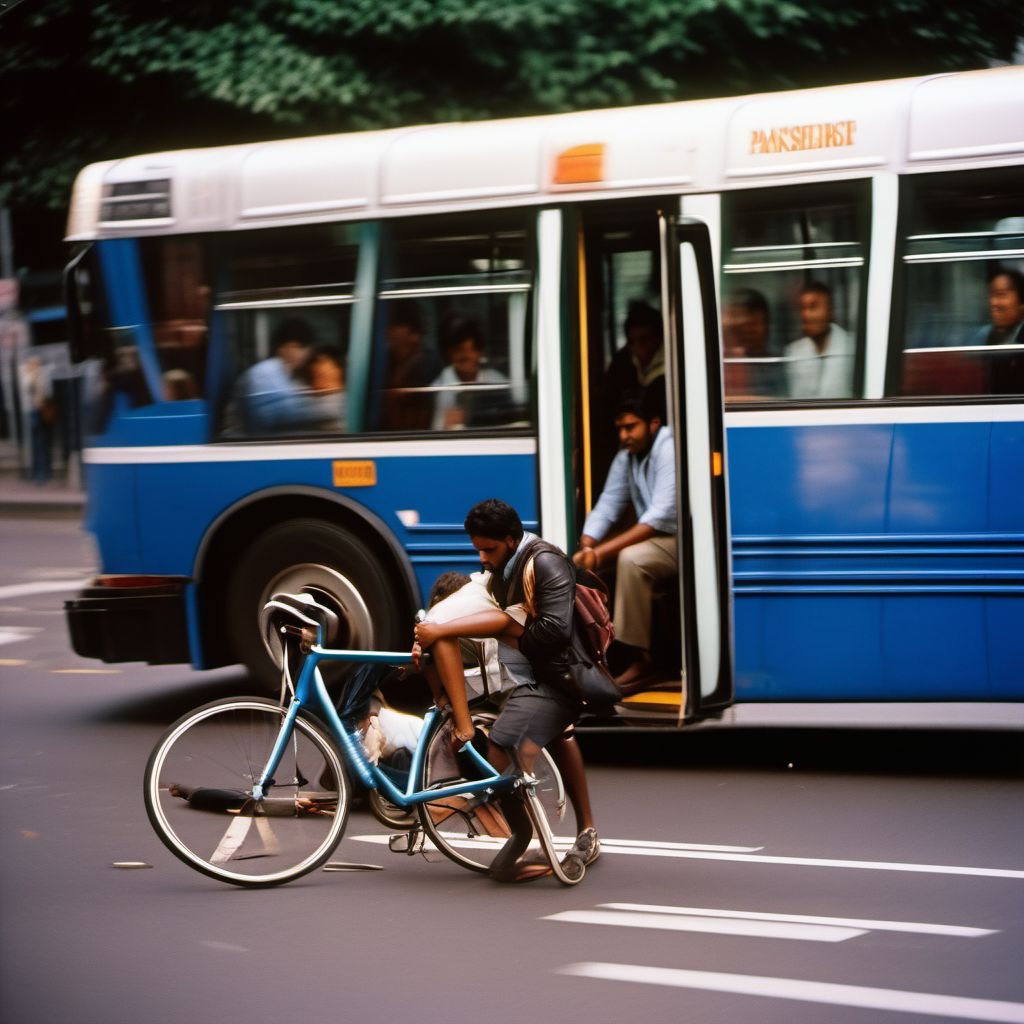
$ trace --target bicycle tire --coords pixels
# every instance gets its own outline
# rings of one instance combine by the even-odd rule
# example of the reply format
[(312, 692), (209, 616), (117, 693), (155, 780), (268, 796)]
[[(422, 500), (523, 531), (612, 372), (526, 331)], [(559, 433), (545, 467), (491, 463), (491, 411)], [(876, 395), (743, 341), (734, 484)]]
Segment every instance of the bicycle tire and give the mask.
[(398, 830), (407, 830), (413, 828), (418, 821), (415, 809), (411, 808), (405, 808), (393, 803), (384, 796), (379, 789), (373, 789), (368, 792), (368, 806), (375, 819), (386, 827)]
[(344, 833), (351, 794), (340, 755), (326, 732), (310, 718), (299, 714), (268, 797), (255, 803), (251, 798), (252, 789), (277, 739), (284, 713), (277, 702), (256, 697), (222, 699), (193, 710), (174, 723), (159, 740), (147, 762), (143, 787), (147, 814), (160, 839), (176, 857), (204, 875), (239, 886), (255, 888), (279, 885), (311, 872), (326, 862)]
[[(418, 806), (419, 819), (426, 839), (425, 853), (436, 849), (453, 862), (469, 870), (486, 873), (505, 842), (505, 837), (490, 834), (504, 821), (497, 801), (471, 795), (442, 801), (428, 801)], [(537, 795), (553, 834), (557, 836), (559, 824), (565, 813), (565, 792), (560, 773), (547, 750), (542, 750), (535, 761), (534, 774), (538, 780)], [(437, 730), (429, 743), (425, 760), (423, 789), (438, 788), (464, 781), (449, 751), (447, 728), (443, 726)], [(539, 846), (535, 836), (526, 854), (529, 858), (538, 856)], [(555, 845), (564, 851), (572, 845), (573, 838), (563, 838)], [(476, 724), (486, 731), (490, 721), (476, 719)]]

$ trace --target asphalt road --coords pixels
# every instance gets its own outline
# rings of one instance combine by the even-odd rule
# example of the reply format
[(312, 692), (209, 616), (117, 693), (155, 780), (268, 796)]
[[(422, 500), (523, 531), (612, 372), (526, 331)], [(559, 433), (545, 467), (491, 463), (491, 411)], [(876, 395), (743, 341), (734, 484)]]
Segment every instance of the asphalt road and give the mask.
[[(198, 702), (251, 689), (240, 669), (198, 674), (181, 667), (105, 666), (80, 660), (68, 648), (59, 588), (89, 575), (94, 558), (74, 519), (0, 519), (3, 570), (0, 580), (0, 1013), (4, 1022), (80, 1024), (366, 1020), (503, 1024), (528, 1020), (759, 1022), (1024, 1021), (1024, 774), (1019, 733), (782, 730), (597, 737), (584, 740), (605, 852), (581, 886), (565, 890), (552, 880), (504, 888), (449, 864), (392, 854), (380, 843), (385, 833), (363, 809), (354, 812), (336, 860), (381, 868), (316, 874), (277, 890), (249, 892), (218, 884), (176, 862), (151, 832), (142, 806), (141, 781), (145, 757), (165, 725)], [(115, 868), (123, 861), (142, 861), (148, 869)]]

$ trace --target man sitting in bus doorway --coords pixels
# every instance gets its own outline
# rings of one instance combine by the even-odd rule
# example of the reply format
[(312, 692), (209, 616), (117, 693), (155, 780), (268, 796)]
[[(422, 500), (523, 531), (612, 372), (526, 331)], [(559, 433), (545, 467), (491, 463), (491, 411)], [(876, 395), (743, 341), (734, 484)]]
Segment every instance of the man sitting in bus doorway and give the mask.
[(833, 321), (833, 302), (830, 288), (822, 282), (809, 282), (802, 287), (799, 296), (799, 316), (804, 336), (787, 345), (785, 353), (789, 397), (797, 399), (846, 398), (853, 396), (854, 343), (849, 333)]
[(308, 382), (306, 375), (309, 361), (313, 353), (313, 332), (305, 321), (294, 317), (280, 324), (273, 334), (273, 355), (253, 365), (238, 379), (237, 392), (246, 434), (269, 435), (318, 430), (324, 422), (326, 410), (306, 393)]
[[(651, 388), (628, 390), (620, 399), (614, 418), (620, 446), (599, 499), (585, 521), (579, 547), (572, 559), (579, 566), (594, 572), (615, 563), (616, 573), (614, 620), (616, 639), (630, 650), (631, 663), (615, 680), (620, 687), (629, 687), (655, 672), (651, 656), (652, 601), (655, 584), (678, 575), (679, 559), (677, 540), (675, 458), (672, 431), (665, 423), (665, 391), (660, 381)], [(635, 524), (617, 533), (614, 529), (631, 506), (636, 516)]]

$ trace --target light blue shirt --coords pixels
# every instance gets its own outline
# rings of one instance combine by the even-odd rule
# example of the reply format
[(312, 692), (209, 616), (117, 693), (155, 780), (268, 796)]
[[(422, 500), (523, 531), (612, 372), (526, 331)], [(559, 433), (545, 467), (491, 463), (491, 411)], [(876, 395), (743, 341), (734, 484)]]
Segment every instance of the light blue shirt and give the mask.
[(677, 533), (675, 457), (671, 428), (664, 426), (659, 429), (652, 447), (641, 459), (623, 449), (618, 452), (613, 461), (601, 496), (586, 520), (582, 532), (598, 541), (602, 540), (631, 502), (636, 513), (639, 523), (650, 526), (658, 533), (673, 534)]
[(238, 391), (244, 422), (249, 433), (279, 433), (318, 425), (323, 422), (325, 415), (323, 408), (302, 392), (280, 358), (272, 357), (256, 363), (243, 374), (238, 383)]

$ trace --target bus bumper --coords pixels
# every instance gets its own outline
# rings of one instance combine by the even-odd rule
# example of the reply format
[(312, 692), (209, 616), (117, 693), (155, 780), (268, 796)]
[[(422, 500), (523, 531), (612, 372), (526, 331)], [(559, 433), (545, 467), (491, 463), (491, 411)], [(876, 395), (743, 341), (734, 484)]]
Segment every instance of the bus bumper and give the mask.
[(186, 580), (169, 580), (147, 585), (95, 585), (85, 589), (75, 599), (64, 602), (72, 647), (78, 656), (109, 662), (141, 661), (156, 664), (188, 663), (190, 654), (186, 608)]

